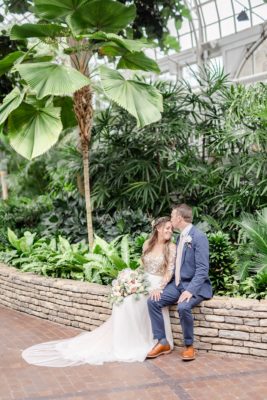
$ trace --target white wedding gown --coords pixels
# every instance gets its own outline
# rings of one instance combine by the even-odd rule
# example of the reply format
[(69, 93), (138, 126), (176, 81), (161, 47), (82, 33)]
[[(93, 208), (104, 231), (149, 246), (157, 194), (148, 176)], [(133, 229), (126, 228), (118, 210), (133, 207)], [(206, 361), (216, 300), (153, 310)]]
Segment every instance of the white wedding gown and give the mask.
[[(28, 363), (40, 366), (59, 367), (63, 367), (84, 364), (101, 364), (105, 362), (113, 362), (115, 361), (126, 362), (144, 361), (148, 352), (152, 349), (156, 342), (153, 338), (151, 323), (148, 311), (147, 302), (148, 295), (141, 295), (137, 301), (134, 296), (130, 295), (124, 299), (122, 304), (113, 306), (112, 314), (110, 318), (99, 327), (92, 331), (82, 333), (72, 338), (68, 339), (47, 342), (35, 345), (23, 351), (22, 356)], [(150, 284), (149, 290), (158, 288), (162, 280), (161, 268), (163, 256), (152, 257), (149, 253), (144, 259), (144, 264), (146, 276)], [(173, 340), (169, 315), (169, 311), (166, 307), (163, 311), (167, 339), (173, 349)], [(173, 262), (173, 253), (170, 257), (169, 270), (171, 270)]]

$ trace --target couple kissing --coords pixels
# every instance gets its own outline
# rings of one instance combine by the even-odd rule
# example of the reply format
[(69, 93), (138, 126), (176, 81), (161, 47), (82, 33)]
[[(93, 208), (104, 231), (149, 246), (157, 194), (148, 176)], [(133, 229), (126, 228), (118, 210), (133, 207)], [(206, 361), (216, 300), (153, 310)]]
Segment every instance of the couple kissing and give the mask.
[[(142, 362), (146, 359), (154, 358), (171, 352), (173, 348), (173, 339), (170, 321), (168, 306), (176, 304), (178, 311), (183, 334), (184, 348), (181, 354), (182, 361), (194, 360), (196, 356), (194, 341), (192, 308), (202, 301), (212, 297), (212, 287), (208, 276), (209, 266), (209, 247), (206, 235), (195, 227), (192, 223), (193, 216), (191, 207), (185, 204), (181, 204), (174, 207), (170, 217), (162, 217), (157, 219), (153, 225), (150, 237), (144, 244), (143, 253), (141, 258), (145, 277), (149, 284), (149, 294), (142, 294), (137, 301), (132, 295), (125, 297), (122, 303), (113, 305), (112, 314), (101, 326), (90, 332), (84, 332), (72, 338), (37, 344), (23, 351), (22, 356), (27, 363), (41, 366), (62, 367), (84, 364), (101, 364), (105, 362)], [(172, 243), (173, 229), (181, 231), (176, 243)]]

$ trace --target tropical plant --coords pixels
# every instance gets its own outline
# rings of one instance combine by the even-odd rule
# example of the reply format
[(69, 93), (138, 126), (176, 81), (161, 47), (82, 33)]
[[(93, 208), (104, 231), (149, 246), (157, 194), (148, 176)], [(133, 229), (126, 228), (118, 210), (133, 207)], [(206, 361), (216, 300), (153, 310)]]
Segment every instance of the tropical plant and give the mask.
[[(182, 25), (183, 19), (186, 18), (192, 19), (189, 11), (182, 0), (159, 0), (151, 1), (129, 0), (118, 0), (124, 4), (130, 4), (134, 3), (136, 7), (136, 16), (133, 23), (132, 30), (129, 27), (126, 32), (131, 35), (134, 39), (139, 39), (143, 37), (153, 40), (157, 40), (160, 48), (166, 52), (170, 49), (179, 50), (179, 42), (177, 41), (177, 37), (171, 35), (169, 22), (170, 20), (174, 21), (177, 32)], [(28, 11), (29, 13), (31, 6), (31, 1), (27, 0), (4, 0), (4, 3), (9, 14), (10, 13), (23, 14)]]
[(129, 268), (136, 269), (139, 265), (139, 257), (130, 251), (129, 241), (127, 235), (117, 237), (116, 239), (109, 243), (96, 236), (92, 253), (88, 251), (88, 247), (84, 241), (72, 245), (68, 240), (60, 236), (49, 240), (43, 238), (36, 240), (36, 234), (28, 231), (24, 232), (23, 236), (19, 237), (10, 229), (8, 229), (8, 239), (11, 246), (11, 249), (0, 252), (0, 260), (10, 264), (18, 268), (23, 272), (31, 272), (52, 277), (78, 279), (103, 284), (110, 284), (117, 276), (120, 271), (125, 268)]
[(88, 261), (86, 265), (85, 274), (87, 280), (102, 284), (108, 284), (117, 277), (120, 270), (127, 268), (136, 269), (139, 265), (139, 259), (131, 257), (130, 244), (127, 235), (114, 239), (112, 242), (108, 243), (96, 235), (93, 251), (87, 257)]
[[(140, 129), (136, 128), (133, 118), (127, 118), (125, 112), (114, 107), (98, 114), (95, 122), (91, 161), (92, 193), (92, 202), (94, 206), (104, 208), (109, 211), (114, 209), (141, 208), (154, 216), (169, 211), (171, 203), (180, 197), (180, 192), (185, 184), (190, 171), (187, 163), (190, 158), (194, 163), (195, 155), (195, 147), (188, 146), (191, 129), (191, 124), (187, 117), (188, 111), (182, 107), (182, 93), (183, 89), (180, 85), (158, 82), (154, 86), (159, 89), (163, 95), (164, 107), (163, 118), (156, 124)], [(116, 157), (119, 152), (120, 158)]]
[[(92, 65), (88, 63), (94, 57), (111, 57), (117, 61), (117, 69), (137, 70), (159, 72), (159, 68), (154, 60), (148, 58), (142, 50), (152, 45), (142, 41), (125, 38), (126, 29), (134, 20), (136, 13), (135, 5), (126, 6), (117, 1), (107, 0), (79, 0), (72, 3), (68, 0), (60, 1), (34, 0), (34, 12), (37, 19), (36, 23), (12, 26), (10, 35), (11, 39), (20, 40), (32, 38), (58, 46), (65, 55), (69, 57), (68, 63), (72, 66), (62, 64), (56, 58), (41, 60), (37, 58), (29, 59), (32, 54), (33, 48), (19, 54), (10, 53), (11, 61), (7, 64), (21, 77), (22, 90), (15, 88), (6, 96), (0, 109), (0, 124), (4, 124), (8, 119), (8, 132), (12, 147), (27, 159), (31, 159), (44, 153), (56, 143), (63, 128), (61, 113), (63, 108), (62, 101), (72, 114), (72, 105), (78, 122), (83, 161), (84, 181), (89, 246), (93, 247), (93, 232), (91, 212), (89, 174), (89, 152), (93, 119), (93, 86), (97, 92), (102, 90), (109, 99), (125, 109), (136, 118), (138, 126), (142, 127), (157, 121), (161, 118), (162, 106), (162, 97), (157, 89), (135, 78), (127, 79), (119, 72), (101, 64), (97, 65), (101, 81), (101, 86), (93, 82)], [(5, 59), (0, 62), (0, 67), (8, 63)], [(73, 95), (73, 102), (67, 97)]]
[(0, 246), (3, 247), (8, 245), (7, 236), (7, 227), (9, 227), (13, 230), (18, 234), (21, 234), (23, 231), (28, 230), (35, 231), (36, 233), (40, 233), (42, 229), (41, 224), (42, 215), (50, 210), (51, 210), (52, 204), (51, 200), (46, 196), (40, 196), (36, 198), (19, 197), (19, 198), (11, 196), (7, 201), (0, 201)]
[(112, 213), (97, 213), (94, 217), (94, 222), (95, 230), (100, 237), (104, 238), (108, 242), (114, 239), (120, 235), (128, 235), (131, 243), (137, 238), (139, 238), (151, 231), (151, 219), (140, 209), (133, 210), (129, 209), (125, 209), (120, 211), (119, 210)]
[(82, 240), (86, 240), (87, 236), (86, 216), (85, 209), (85, 203), (84, 198), (77, 193), (77, 191), (69, 190), (64, 190), (52, 198), (52, 205), (51, 209), (41, 215), (40, 228), (44, 237), (55, 237), (60, 235), (64, 237), (68, 237), (72, 243), (76, 243)]
[(209, 233), (208, 236), (210, 251), (210, 263), (209, 276), (211, 280), (212, 286), (215, 293), (221, 292), (226, 289), (225, 282), (225, 278), (233, 275), (235, 271), (235, 267), (236, 259), (233, 247), (231, 243), (228, 235), (220, 231), (213, 233)]
[(241, 234), (242, 236), (242, 243), (239, 248), (239, 277), (241, 281), (252, 275), (259, 274), (267, 272), (267, 208), (264, 208), (261, 212), (257, 211), (256, 215), (244, 214), (242, 220), (238, 223), (242, 230)]

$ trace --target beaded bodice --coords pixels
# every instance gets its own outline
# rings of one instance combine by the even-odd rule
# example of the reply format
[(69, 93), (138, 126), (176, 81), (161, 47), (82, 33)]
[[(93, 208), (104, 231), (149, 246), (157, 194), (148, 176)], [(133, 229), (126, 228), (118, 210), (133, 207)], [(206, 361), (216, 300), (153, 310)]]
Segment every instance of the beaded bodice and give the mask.
[(144, 267), (145, 271), (151, 274), (158, 275), (162, 275), (162, 277), (164, 273), (163, 262), (163, 254), (158, 255), (154, 255), (151, 253), (149, 253), (145, 255), (143, 259), (144, 263)]
[[(153, 253), (147, 253), (143, 258), (144, 268), (146, 272), (150, 273), (150, 274), (163, 276), (164, 274), (164, 256), (163, 254), (157, 255), (151, 254)], [(167, 273), (171, 275), (173, 272), (174, 268), (175, 248), (172, 247), (170, 250)]]

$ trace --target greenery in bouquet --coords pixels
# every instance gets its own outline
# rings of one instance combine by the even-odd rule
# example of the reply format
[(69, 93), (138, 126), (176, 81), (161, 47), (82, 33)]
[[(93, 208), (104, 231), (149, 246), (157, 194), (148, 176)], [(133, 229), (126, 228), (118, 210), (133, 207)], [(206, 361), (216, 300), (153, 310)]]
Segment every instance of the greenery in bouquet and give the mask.
[(110, 300), (111, 304), (121, 304), (125, 297), (132, 295), (137, 300), (139, 299), (141, 294), (148, 294), (148, 290), (149, 284), (142, 269), (139, 269), (134, 271), (128, 268), (127, 268), (122, 271), (118, 275), (117, 279), (112, 282), (112, 288), (110, 296)]

